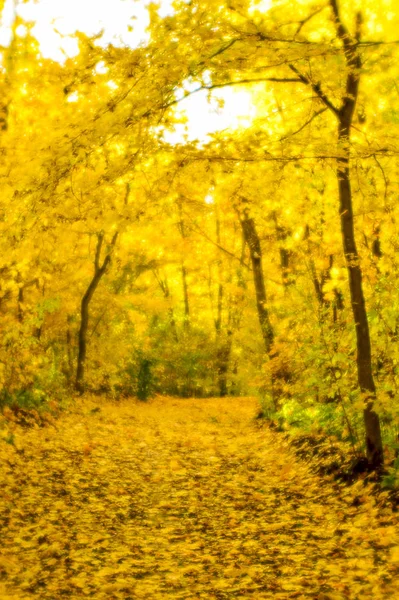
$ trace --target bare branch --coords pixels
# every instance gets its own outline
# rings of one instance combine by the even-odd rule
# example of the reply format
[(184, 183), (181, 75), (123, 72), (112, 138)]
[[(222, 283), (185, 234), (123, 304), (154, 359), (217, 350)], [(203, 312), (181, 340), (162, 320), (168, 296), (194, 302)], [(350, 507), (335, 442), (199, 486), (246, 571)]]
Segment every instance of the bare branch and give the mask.
[(337, 0), (330, 0), (330, 5), (332, 9), (335, 24), (338, 36), (342, 41), (346, 49), (350, 47), (352, 43), (351, 37), (347, 29), (343, 23), (340, 16)]
[(104, 234), (105, 233), (101, 232), (97, 234), (97, 244), (96, 248), (94, 264), (95, 268), (95, 273), (98, 273), (100, 270), (100, 264), (99, 264), (102, 246), (104, 237)]
[(112, 241), (111, 239), (110, 250), (112, 250), (113, 249), (117, 240), (119, 232), (117, 231), (116, 231), (113, 236)]
[(289, 68), (296, 74), (302, 83), (311, 87), (311, 88), (328, 109), (330, 110), (337, 116), (339, 115), (339, 111), (335, 105), (333, 104), (322, 90), (319, 83), (315, 83), (311, 81), (308, 77), (302, 74), (293, 64), (288, 64)]
[(327, 107), (315, 112), (299, 129), (280, 138), (280, 142), (285, 140), (299, 133), (316, 118), (327, 110)]
[(362, 13), (359, 10), (356, 14), (356, 22), (355, 39), (356, 39), (358, 43), (360, 40), (363, 21)]
[(364, 46), (372, 46), (391, 45), (395, 45), (399, 44), (399, 40), (385, 41), (373, 41), (361, 40), (363, 41), (359, 41), (359, 45)]
[(375, 154), (373, 157), (376, 163), (382, 174), (382, 175), (384, 182), (384, 205), (387, 210), (387, 206), (388, 186), (388, 180), (384, 170), (379, 160)]
[(185, 95), (180, 98), (176, 98), (164, 106), (164, 108), (168, 108), (177, 104), (181, 102), (187, 98), (199, 92), (207, 90), (210, 91), (216, 89), (232, 86), (239, 85), (244, 85), (254, 83), (271, 82), (294, 83), (300, 83), (303, 81), (299, 78), (281, 78), (271, 77), (269, 78), (250, 78), (239, 80), (225, 82), (216, 84), (202, 85), (190, 91), (186, 91)]
[[(236, 43), (241, 38), (234, 38), (231, 40), (226, 44), (220, 48), (207, 58), (207, 60), (211, 60), (217, 56), (225, 52), (226, 51)], [(205, 63), (207, 61), (203, 61), (200, 65)]]
[(309, 15), (307, 17), (300, 21), (297, 29), (295, 33), (295, 36), (299, 34), (305, 24), (308, 22), (315, 16), (324, 10), (325, 6), (322, 6), (314, 11)]

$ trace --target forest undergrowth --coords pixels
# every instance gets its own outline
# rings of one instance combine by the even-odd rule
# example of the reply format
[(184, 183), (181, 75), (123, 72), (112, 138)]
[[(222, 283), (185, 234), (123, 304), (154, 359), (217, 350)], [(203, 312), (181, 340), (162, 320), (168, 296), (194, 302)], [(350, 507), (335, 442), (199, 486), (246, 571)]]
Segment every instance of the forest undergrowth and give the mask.
[(0, 597), (4, 600), (45, 600), (93, 598), (101, 600), (170, 598), (190, 600), (265, 599), (365, 600), (397, 598), (399, 567), (399, 544), (398, 515), (384, 501), (384, 494), (375, 495), (373, 485), (359, 481), (351, 487), (313, 474), (307, 464), (295, 457), (283, 435), (259, 426), (254, 419), (257, 407), (256, 399), (231, 399), (183, 400), (158, 398), (148, 403), (126, 401), (115, 403), (86, 400), (54, 421), (26, 428), (5, 419), (0, 444), (0, 524), (1, 530), (0, 569)]

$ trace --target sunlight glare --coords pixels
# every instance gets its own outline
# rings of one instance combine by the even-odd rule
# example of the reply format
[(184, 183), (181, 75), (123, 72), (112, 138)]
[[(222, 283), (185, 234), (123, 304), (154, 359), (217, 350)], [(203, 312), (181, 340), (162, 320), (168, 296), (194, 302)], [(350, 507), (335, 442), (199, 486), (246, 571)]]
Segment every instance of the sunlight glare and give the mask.
[(79, 98), (79, 96), (77, 92), (75, 91), (68, 95), (67, 100), (67, 102), (72, 103), (77, 102)]
[(71, 37), (77, 30), (82, 31), (91, 36), (101, 34), (101, 45), (106, 45), (110, 43), (135, 47), (147, 38), (146, 29), (149, 23), (148, 13), (146, 9), (146, 3), (138, 1), (127, 2), (122, 0), (51, 0), (40, 0), (36, 2), (31, 1), (18, 6), (18, 12), (24, 20), (35, 22), (31, 32), (39, 41), (41, 51), (44, 57), (63, 62), (67, 56), (75, 56), (78, 52), (78, 43)]
[[(31, 32), (38, 40), (42, 56), (63, 63), (69, 57), (77, 56), (80, 47), (74, 35), (77, 29), (90, 36), (101, 35), (99, 42), (104, 46), (110, 43), (132, 47), (136, 47), (148, 39), (147, 28), (149, 24), (149, 17), (147, 9), (148, 1), (102, 0), (30, 0), (17, 6), (17, 13), (25, 20), (32, 23)], [(256, 114), (250, 91), (223, 89), (213, 91), (211, 97), (206, 89), (190, 95), (199, 83), (187, 80), (183, 86), (180, 103), (176, 106), (176, 114), (180, 123), (176, 124), (174, 132), (165, 131), (163, 137), (168, 143), (175, 144), (193, 140), (208, 141), (211, 134), (219, 131), (235, 129), (248, 126)], [(0, 30), (0, 41), (5, 45), (10, 44), (12, 24), (15, 18), (15, 7), (14, 0), (6, 0)], [(173, 14), (172, 0), (160, 0), (159, 5), (159, 14), (163, 17)], [(265, 10), (270, 6), (271, 0), (261, 0), (255, 4), (258, 10)], [(93, 68), (96, 73), (104, 75), (107, 71), (104, 62), (100, 62)], [(17, 31), (20, 36), (26, 34), (26, 28), (21, 24)], [(68, 102), (76, 102), (78, 98), (72, 95), (68, 97)], [(116, 84), (110, 80), (107, 85), (115, 90)], [(184, 98), (185, 91), (189, 95)]]
[(254, 0), (249, 10), (250, 14), (255, 12), (264, 13), (268, 11), (271, 7), (273, 3), (273, 0)]
[[(177, 124), (175, 132), (165, 132), (164, 137), (167, 142), (173, 144), (181, 143), (186, 139), (190, 141), (198, 140), (204, 142), (209, 141), (209, 136), (219, 131), (236, 129), (249, 126), (256, 114), (256, 109), (250, 92), (243, 90), (231, 90), (227, 88), (214, 91), (209, 102), (209, 92), (205, 90), (194, 94), (181, 101), (176, 110), (177, 117), (185, 120), (187, 124)], [(223, 107), (218, 106), (218, 100), (223, 100)]]

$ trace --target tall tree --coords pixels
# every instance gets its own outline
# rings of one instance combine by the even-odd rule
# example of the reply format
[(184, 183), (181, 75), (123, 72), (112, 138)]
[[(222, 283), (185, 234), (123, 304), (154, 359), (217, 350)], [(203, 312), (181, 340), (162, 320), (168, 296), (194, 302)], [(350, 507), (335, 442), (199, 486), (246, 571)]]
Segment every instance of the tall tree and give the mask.
[(260, 240), (253, 217), (250, 215), (250, 211), (246, 200), (244, 200), (244, 205), (241, 210), (240, 219), (244, 236), (249, 249), (251, 260), (256, 298), (257, 312), (266, 352), (270, 358), (272, 352), (274, 337), (274, 331), (270, 319), (267, 301), (265, 280), (263, 269), (262, 249)]
[(373, 407), (376, 390), (373, 376), (370, 334), (362, 281), (363, 275), (355, 239), (353, 205), (350, 168), (351, 152), (350, 145), (354, 114), (359, 93), (362, 63), (359, 47), (361, 36), (362, 15), (359, 11), (356, 16), (356, 29), (354, 37), (342, 22), (337, 0), (329, 0), (338, 38), (341, 42), (346, 65), (345, 88), (340, 105), (336, 106), (324, 91), (319, 82), (314, 82), (310, 74), (305, 74), (291, 63), (290, 68), (306, 86), (310, 86), (313, 92), (319, 99), (335, 116), (338, 124), (337, 178), (340, 204), (339, 209), (343, 247), (349, 278), (350, 295), (357, 340), (357, 366), (359, 387), (364, 396), (364, 420), (365, 424), (367, 456), (371, 466), (376, 469), (383, 464), (383, 450), (379, 417)]
[(75, 387), (79, 393), (83, 393), (84, 389), (84, 382), (85, 368), (87, 349), (87, 340), (89, 321), (89, 313), (90, 303), (97, 288), (100, 282), (110, 265), (113, 251), (118, 237), (118, 232), (115, 232), (109, 245), (107, 246), (104, 258), (101, 261), (101, 256), (104, 239), (104, 232), (97, 233), (97, 241), (94, 262), (94, 274), (81, 300), (81, 319), (78, 337), (78, 352), (76, 376)]

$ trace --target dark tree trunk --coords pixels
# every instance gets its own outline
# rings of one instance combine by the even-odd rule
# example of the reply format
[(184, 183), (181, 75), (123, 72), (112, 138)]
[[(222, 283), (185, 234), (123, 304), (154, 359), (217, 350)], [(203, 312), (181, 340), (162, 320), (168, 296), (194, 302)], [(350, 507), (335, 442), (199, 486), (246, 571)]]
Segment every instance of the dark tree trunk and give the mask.
[(276, 212), (273, 212), (273, 218), (275, 225), (276, 234), (277, 240), (279, 244), (280, 262), (281, 275), (284, 288), (286, 290), (288, 286), (293, 284), (294, 281), (291, 275), (290, 260), (292, 255), (291, 251), (286, 248), (284, 244), (290, 232), (284, 227), (279, 224), (277, 217)]
[(190, 318), (190, 309), (189, 298), (187, 278), (187, 270), (184, 263), (181, 268), (182, 276), (183, 291), (184, 299), (184, 328), (187, 329), (189, 328)]
[(224, 397), (228, 395), (227, 379), (227, 375), (229, 370), (230, 360), (232, 345), (232, 338), (233, 336), (232, 331), (228, 330), (227, 333), (227, 339), (225, 339), (223, 344), (219, 347), (217, 355), (218, 381), (219, 391), (220, 397)]
[(73, 319), (71, 315), (68, 315), (67, 320), (66, 340), (67, 350), (67, 376), (69, 384), (73, 381), (73, 375), (74, 367), (72, 339), (71, 328), (71, 324)]
[[(327, 277), (325, 272), (321, 274), (320, 279), (317, 273), (315, 263), (312, 257), (312, 247), (310, 241), (310, 229), (307, 223), (305, 230), (305, 234), (304, 238), (307, 242), (307, 246), (309, 257), (309, 268), (315, 293), (320, 310), (323, 311), (328, 304), (324, 296), (323, 290), (323, 286), (325, 282)], [(323, 320), (323, 314), (319, 314), (319, 320)]]
[[(217, 315), (215, 320), (215, 324), (216, 334), (219, 335), (221, 331), (222, 321), (223, 298), (224, 294), (224, 289), (222, 281), (222, 268), (221, 259), (218, 262), (218, 283), (217, 306)], [(221, 246), (220, 223), (219, 217), (217, 215), (216, 220), (216, 240), (219, 247)]]
[[(190, 310), (189, 297), (187, 275), (187, 269), (183, 261), (181, 266), (182, 280), (183, 289), (184, 305), (184, 329), (188, 330), (190, 325)], [(179, 201), (178, 206), (180, 218), (178, 225), (183, 240), (187, 239), (186, 238), (185, 223), (184, 224), (182, 203), (183, 202)]]
[(372, 244), (372, 250), (373, 256), (377, 258), (378, 259), (382, 258), (383, 255), (381, 247), (380, 234), (380, 226), (376, 225), (373, 232), (374, 234), (374, 238)]
[(24, 288), (20, 287), (18, 291), (18, 308), (17, 315), (19, 323), (23, 323), (24, 317), (24, 312), (23, 308), (24, 300)]
[(98, 234), (96, 252), (94, 264), (94, 275), (81, 301), (81, 320), (78, 337), (78, 355), (75, 388), (80, 393), (84, 393), (84, 385), (85, 365), (87, 350), (87, 336), (89, 320), (89, 308), (91, 300), (97, 288), (111, 261), (112, 252), (117, 239), (118, 233), (116, 232), (113, 237), (101, 267), (100, 264), (101, 251), (104, 238), (104, 233)]
[[(371, 345), (362, 280), (362, 272), (355, 240), (352, 198), (350, 179), (349, 156), (338, 158), (338, 167), (337, 171), (340, 205), (341, 228), (345, 258), (349, 277), (349, 284), (352, 310), (355, 324), (357, 344), (357, 362), (358, 382), (361, 391), (365, 396), (364, 423), (365, 421), (367, 456), (370, 464), (375, 470), (383, 464), (383, 452), (379, 417), (373, 409), (373, 404), (376, 390), (372, 372)], [(344, 113), (339, 122), (339, 140), (345, 144), (348, 149), (350, 126)]]
[(313, 81), (311, 76), (307, 76), (300, 72), (294, 64), (289, 65), (292, 71), (295, 72), (301, 82), (311, 87), (314, 93), (335, 116), (338, 122), (338, 141), (337, 176), (339, 195), (341, 228), (344, 254), (349, 277), (350, 294), (357, 341), (357, 371), (359, 388), (365, 399), (364, 419), (366, 438), (367, 457), (370, 467), (376, 471), (383, 465), (383, 451), (379, 417), (373, 408), (376, 390), (372, 371), (370, 335), (364, 297), (360, 261), (355, 241), (353, 207), (350, 173), (350, 140), (353, 117), (358, 97), (362, 62), (358, 48), (361, 33), (362, 17), (360, 11), (356, 16), (356, 33), (353, 37), (342, 21), (339, 13), (338, 0), (329, 0), (337, 35), (342, 45), (347, 70), (344, 95), (340, 107), (336, 107), (323, 90), (319, 82)]
[(383, 462), (383, 452), (379, 416), (373, 409), (373, 405), (376, 390), (372, 372), (371, 345), (369, 328), (362, 282), (362, 272), (355, 239), (352, 194), (350, 176), (350, 139), (353, 116), (358, 96), (360, 73), (362, 65), (357, 46), (360, 37), (361, 15), (357, 15), (357, 30), (356, 39), (352, 39), (342, 22), (339, 14), (337, 0), (330, 0), (338, 35), (342, 42), (344, 50), (348, 72), (346, 80), (346, 91), (341, 107), (337, 112), (338, 122), (338, 142), (341, 154), (337, 161), (337, 174), (339, 194), (341, 227), (344, 253), (349, 277), (350, 294), (356, 333), (357, 345), (357, 363), (358, 381), (360, 389), (365, 398), (364, 421), (365, 425), (367, 456), (370, 466), (374, 469), (380, 468)]
[(241, 224), (245, 240), (249, 248), (252, 266), (257, 306), (258, 317), (265, 346), (266, 353), (270, 356), (274, 340), (274, 332), (270, 320), (267, 305), (266, 289), (263, 271), (261, 242), (258, 235), (254, 221), (249, 215), (248, 209), (244, 209), (241, 220)]
[[(342, 311), (344, 307), (344, 298), (342, 293), (340, 289), (335, 288), (334, 291), (334, 296), (335, 296), (333, 304), (333, 322), (337, 324), (339, 311)], [(330, 267), (329, 267), (331, 270), (334, 264), (334, 255), (330, 255), (329, 259)]]

